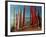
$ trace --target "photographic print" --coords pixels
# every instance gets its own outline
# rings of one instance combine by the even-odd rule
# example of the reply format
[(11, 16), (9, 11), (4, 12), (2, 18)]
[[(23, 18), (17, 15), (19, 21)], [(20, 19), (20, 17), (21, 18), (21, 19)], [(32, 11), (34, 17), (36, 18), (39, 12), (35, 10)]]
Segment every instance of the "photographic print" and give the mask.
[(35, 3), (31, 2), (30, 3), (28, 2), (17, 2), (13, 1), (15, 2), (7, 2), (7, 6), (6, 4), (7, 8), (7, 12), (6, 10), (7, 14), (7, 26), (6, 24), (7, 28), (7, 31), (8, 29), (7, 34), (8, 35), (22, 35), (31, 34), (29, 35), (33, 34), (31, 35), (36, 34), (40, 34), (44, 33), (44, 3), (37, 3), (33, 2)]

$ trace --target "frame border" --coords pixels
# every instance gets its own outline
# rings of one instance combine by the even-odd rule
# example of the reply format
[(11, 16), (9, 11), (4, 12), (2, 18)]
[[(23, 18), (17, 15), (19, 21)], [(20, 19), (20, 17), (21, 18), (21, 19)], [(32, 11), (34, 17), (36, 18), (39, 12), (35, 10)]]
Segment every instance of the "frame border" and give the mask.
[[(45, 34), (45, 3), (39, 2), (33, 2), (21, 1), (5, 1), (5, 36), (21, 36), (32, 35), (38, 35)], [(7, 30), (8, 22), (8, 9), (7, 5), (8, 7), (8, 2), (16, 2), (27, 3), (31, 3), (40, 4), (44, 4), (44, 33), (40, 33), (30, 34), (26, 34), (14, 35), (8, 35), (8, 28)]]

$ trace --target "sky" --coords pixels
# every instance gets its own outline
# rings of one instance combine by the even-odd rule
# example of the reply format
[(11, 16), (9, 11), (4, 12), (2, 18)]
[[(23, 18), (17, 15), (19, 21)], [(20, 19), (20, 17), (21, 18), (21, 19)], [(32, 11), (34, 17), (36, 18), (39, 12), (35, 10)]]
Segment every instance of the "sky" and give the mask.
[[(14, 10), (16, 15), (18, 13), (18, 9), (21, 8), (24, 12), (24, 6), (22, 5), (11, 5), (10, 9), (11, 13), (10, 11), (11, 17), (12, 17), (14, 13)], [(30, 7), (28, 6), (26, 6), (26, 16), (28, 16), (29, 18), (30, 12)], [(14, 9), (15, 7), (15, 11)]]
[[(16, 15), (17, 12), (18, 13), (19, 6), (24, 12), (24, 6), (22, 5), (10, 5), (10, 13), (11, 17), (10, 15), (11, 18), (14, 14), (14, 10)], [(25, 15), (29, 17), (30, 15), (30, 6), (26, 6), (26, 12), (25, 10), (26, 14)], [(38, 14), (41, 15), (41, 6), (36, 6), (36, 11), (40, 13)]]

